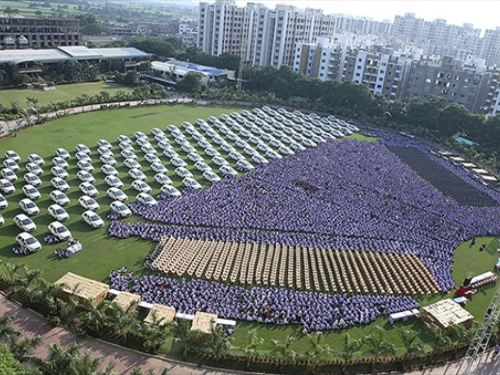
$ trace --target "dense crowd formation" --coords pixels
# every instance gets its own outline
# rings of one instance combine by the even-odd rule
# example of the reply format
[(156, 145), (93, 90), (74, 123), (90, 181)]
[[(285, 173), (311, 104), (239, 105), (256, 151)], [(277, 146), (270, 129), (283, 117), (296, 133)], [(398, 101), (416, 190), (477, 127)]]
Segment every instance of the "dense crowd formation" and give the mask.
[[(310, 246), (329, 249), (375, 251), (417, 255), (429, 269), (444, 292), (455, 286), (451, 274), (454, 249), (463, 241), (479, 235), (499, 234), (500, 209), (490, 207), (484, 208), (464, 207), (444, 195), (422, 179), (382, 144), (346, 140), (342, 142), (328, 142), (317, 147), (274, 162), (238, 179), (227, 179), (207, 189), (176, 199), (163, 200), (153, 207), (136, 204), (129, 205), (133, 212), (158, 224), (145, 223), (113, 222), (109, 234), (120, 237), (140, 236), (158, 241), (164, 235), (176, 237), (274, 243), (296, 246)], [(399, 146), (412, 146), (416, 141), (391, 134), (386, 142)], [(318, 189), (304, 189), (295, 182), (300, 181)]]
[(366, 324), (372, 322), (381, 315), (386, 315), (396, 312), (418, 308), (418, 303), (408, 296), (387, 296), (335, 295), (313, 292), (302, 292), (278, 288), (253, 287), (249, 289), (200, 279), (191, 280), (154, 276), (135, 277), (125, 269), (112, 272), (109, 276), (111, 288), (140, 294), (143, 301), (151, 303), (158, 303), (174, 307), (179, 312), (190, 314), (200, 311), (216, 314), (222, 318), (274, 324), (300, 324), (308, 331), (339, 329), (356, 324)]

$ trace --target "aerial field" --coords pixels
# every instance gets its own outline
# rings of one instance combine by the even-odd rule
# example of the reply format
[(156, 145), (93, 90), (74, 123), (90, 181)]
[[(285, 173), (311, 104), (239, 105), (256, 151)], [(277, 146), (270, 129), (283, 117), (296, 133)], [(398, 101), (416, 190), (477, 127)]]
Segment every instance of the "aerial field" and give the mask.
[(26, 97), (33, 97), (38, 99), (38, 105), (42, 106), (54, 103), (70, 101), (84, 94), (90, 97), (99, 94), (104, 91), (109, 93), (112, 97), (117, 91), (129, 92), (133, 91), (129, 88), (118, 84), (101, 82), (93, 82), (91, 83), (61, 85), (57, 85), (55, 91), (44, 91), (40, 89), (30, 89), (22, 90), (18, 89), (8, 90), (0, 90), (0, 103), (6, 107), (10, 107), (12, 103), (16, 103), (19, 107), (24, 108), (26, 107)]
[[(106, 139), (111, 143), (120, 178), (126, 184), (123, 190), (129, 197), (128, 203), (135, 201), (136, 192), (130, 186), (132, 179), (127, 174), (116, 138), (120, 133), (133, 138), (133, 132), (140, 131), (151, 137), (151, 129), (156, 127), (164, 130), (170, 123), (179, 126), (184, 120), (194, 123), (197, 118), (207, 119), (209, 115), (218, 117), (221, 113), (241, 112), (242, 108), (216, 106), (162, 105), (99, 111), (62, 118), (19, 132), (16, 137), (10, 136), (0, 141), (0, 156), (7, 150), (15, 150), (22, 158), (18, 179), (14, 184), (17, 192), (7, 196), (9, 206), (0, 212), (7, 222), (0, 228), (0, 259), (13, 263), (23, 263), (29, 268), (42, 270), (42, 277), (53, 282), (69, 271), (106, 283), (110, 271), (124, 267), (138, 275), (151, 272), (144, 268), (145, 255), (154, 250), (156, 243), (138, 238), (118, 239), (108, 235), (110, 221), (106, 217), (112, 200), (106, 196), (107, 185), (104, 181), (105, 175), (99, 171), (100, 163), (96, 144), (99, 139)], [(67, 194), (72, 203), (65, 207), (71, 217), (64, 224), (83, 245), (83, 250), (67, 259), (59, 259), (53, 252), (65, 244), (47, 244), (42, 240), (48, 234), (47, 225), (53, 220), (47, 213), (47, 208), (53, 203), (49, 198), (51, 176), (49, 171), (54, 152), (57, 147), (64, 147), (71, 153), (68, 183), (71, 187)], [(13, 224), (13, 217), (22, 212), (17, 204), (24, 196), (21, 191), (27, 156), (35, 152), (45, 159), (43, 183), (39, 190), (43, 196), (36, 202), (42, 212), (32, 218), (38, 227), (34, 234), (43, 246), (42, 251), (26, 256), (13, 255), (14, 237), (21, 231)], [(105, 222), (104, 228), (92, 229), (81, 220), (80, 216), (84, 209), (78, 205), (78, 197), (82, 195), (78, 188), (80, 182), (76, 175), (78, 170), (74, 156), (76, 144), (86, 144), (91, 150), (92, 163), (97, 169), (92, 173), (96, 180), (95, 186), (101, 192), (96, 199), (101, 206), (97, 212)], [(459, 286), (465, 277), (491, 270), (497, 258), (498, 238), (478, 238), (477, 244), (471, 247), (466, 242), (457, 249), (453, 269), (453, 278)], [(40, 104), (66, 100), (84, 93), (90, 96), (105, 90), (124, 90), (120, 86), (100, 84), (87, 84), (71, 86), (61, 86), (52, 92), (16, 91), (17, 100), (11, 100), (12, 96), (0, 91), (0, 101), (24, 103), (25, 97), (39, 95)], [(234, 335), (235, 345), (243, 346), (249, 329), (259, 328), (259, 335), (267, 340), (259, 350), (272, 350), (270, 339), (284, 340), (287, 336), (295, 334), (301, 329), (297, 326), (284, 326), (238, 322)], [(346, 332), (357, 338), (367, 335), (376, 324), (387, 329), (387, 339), (399, 346), (398, 352), (402, 352), (401, 340), (385, 315), (371, 324), (355, 326), (344, 330), (324, 332), (325, 342), (335, 349), (341, 350), (341, 336)], [(480, 291), (466, 307), (477, 319), (481, 318), (495, 289), (489, 288)], [(155, 173), (144, 159), (144, 154), (138, 151), (139, 160), (155, 197), (161, 188), (153, 179)], [(175, 187), (183, 190), (181, 178), (174, 174), (175, 167), (168, 164), (168, 159), (159, 154)], [(302, 335), (292, 346), (296, 351), (307, 351), (312, 347), (306, 336)], [(454, 289), (447, 294), (416, 298), (422, 306), (453, 295)], [(397, 325), (422, 330), (422, 324), (418, 319)], [(201, 172), (191, 169), (195, 178), (206, 188), (212, 184), (202, 178)], [(202, 148), (196, 146), (197, 151), (214, 170), (218, 169), (203, 152)], [(357, 133), (353, 138), (361, 141), (374, 140)], [(47, 94), (61, 94), (66, 89), (64, 96), (47, 98)], [(425, 342), (430, 338), (423, 332), (419, 338)], [(485, 243), (485, 251), (478, 252), (479, 245)], [(144, 220), (134, 215), (128, 221)], [(180, 146), (172, 142), (176, 150), (181, 154)], [(194, 146), (197, 142), (186, 136)]]

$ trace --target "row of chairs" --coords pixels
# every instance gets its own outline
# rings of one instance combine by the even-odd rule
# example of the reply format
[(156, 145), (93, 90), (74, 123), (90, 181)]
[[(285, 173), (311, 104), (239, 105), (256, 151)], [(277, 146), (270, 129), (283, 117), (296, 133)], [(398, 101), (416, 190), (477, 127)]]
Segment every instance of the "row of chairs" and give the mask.
[(326, 292), (366, 294), (370, 293), (385, 294), (418, 294), (435, 293), (440, 289), (429, 272), (415, 255), (400, 255), (371, 252), (347, 251), (333, 251), (308, 247), (290, 247), (286, 245), (273, 245), (190, 239), (163, 238), (153, 254), (153, 267), (162, 271), (178, 275), (187, 275), (235, 283), (276, 286)]

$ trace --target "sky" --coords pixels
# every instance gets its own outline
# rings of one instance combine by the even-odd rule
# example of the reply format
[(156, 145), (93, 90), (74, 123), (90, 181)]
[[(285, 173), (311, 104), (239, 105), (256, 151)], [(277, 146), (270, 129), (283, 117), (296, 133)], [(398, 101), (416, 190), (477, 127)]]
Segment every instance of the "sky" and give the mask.
[[(326, 14), (337, 13), (348, 15), (368, 17), (378, 21), (387, 20), (393, 21), (395, 15), (403, 15), (407, 13), (414, 13), (417, 18), (422, 18), (427, 21), (432, 21), (436, 19), (446, 19), (447, 23), (460, 26), (466, 23), (472, 23), (475, 28), (482, 29), (483, 33), (485, 29), (496, 29), (500, 24), (500, 19), (498, 15), (500, 11), (500, 2), (495, 0), (381, 0), (265, 0), (237, 0), (236, 3), (240, 6), (244, 6), (248, 2), (262, 3), (271, 8), (278, 4), (289, 4), (301, 9), (308, 7), (312, 8), (323, 9)], [(203, 0), (207, 2), (214, 2), (214, 0)]]

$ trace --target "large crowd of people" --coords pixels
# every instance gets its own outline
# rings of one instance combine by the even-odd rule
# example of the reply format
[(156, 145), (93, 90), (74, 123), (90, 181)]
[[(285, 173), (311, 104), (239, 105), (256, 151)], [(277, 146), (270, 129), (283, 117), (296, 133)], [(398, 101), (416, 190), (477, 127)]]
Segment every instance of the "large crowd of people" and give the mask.
[(109, 278), (112, 289), (140, 294), (142, 301), (175, 307), (176, 311), (188, 314), (194, 314), (198, 311), (216, 314), (222, 318), (273, 324), (298, 324), (308, 331), (339, 329), (356, 324), (366, 324), (374, 321), (381, 315), (418, 308), (419, 304), (409, 296), (374, 296), (329, 294), (314, 292), (305, 292), (276, 288), (253, 287), (248, 289), (240, 286), (233, 286), (213, 281), (199, 279), (187, 280), (151, 275), (138, 277), (124, 269), (111, 272)]

